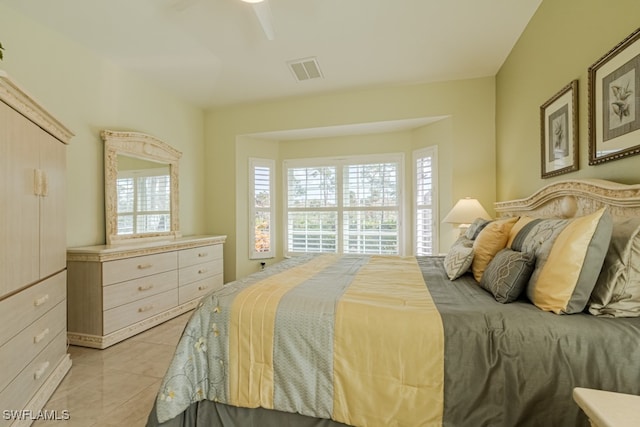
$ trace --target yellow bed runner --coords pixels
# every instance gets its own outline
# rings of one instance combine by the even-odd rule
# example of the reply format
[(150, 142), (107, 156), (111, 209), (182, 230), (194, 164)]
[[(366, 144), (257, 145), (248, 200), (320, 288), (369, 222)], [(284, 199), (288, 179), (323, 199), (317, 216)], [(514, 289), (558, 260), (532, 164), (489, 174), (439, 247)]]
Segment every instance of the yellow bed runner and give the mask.
[(443, 423), (444, 334), (440, 316), (424, 283), (420, 270), (414, 257), (392, 257), (374, 256), (359, 272), (339, 303), (336, 316), (334, 359), (334, 416), (336, 420), (358, 426), (439, 426)]

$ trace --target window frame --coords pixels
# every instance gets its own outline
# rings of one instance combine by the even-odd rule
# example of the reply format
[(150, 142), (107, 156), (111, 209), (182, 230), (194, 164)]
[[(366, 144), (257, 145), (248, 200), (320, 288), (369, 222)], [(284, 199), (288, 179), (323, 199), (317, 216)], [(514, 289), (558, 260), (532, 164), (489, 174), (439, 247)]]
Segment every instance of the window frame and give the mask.
[(414, 217), (412, 234), (413, 238), (413, 246), (412, 248), (414, 255), (418, 255), (418, 245), (419, 241), (418, 236), (418, 212), (421, 207), (426, 205), (422, 205), (418, 203), (418, 193), (419, 189), (418, 174), (418, 160), (425, 157), (431, 157), (431, 185), (432, 189), (430, 210), (432, 210), (432, 254), (419, 254), (421, 255), (430, 256), (438, 255), (439, 249), (439, 213), (438, 202), (439, 198), (438, 193), (438, 145), (431, 145), (433, 146), (424, 147), (413, 151), (412, 155), (413, 173), (413, 217)]
[[(406, 212), (405, 189), (405, 155), (401, 152), (379, 154), (309, 158), (287, 159), (283, 161), (282, 174), (282, 204), (283, 208), (282, 223), (282, 231), (284, 254), (287, 257), (306, 253), (289, 251), (289, 235), (288, 222), (290, 209), (288, 205), (289, 201), (288, 196), (288, 170), (292, 168), (323, 167), (336, 167), (336, 208), (330, 207), (321, 207), (313, 208), (313, 211), (328, 212), (337, 212), (336, 231), (336, 251), (331, 253), (344, 254), (344, 212), (363, 211), (368, 209), (364, 207), (345, 207), (343, 196), (344, 187), (343, 172), (344, 166), (383, 163), (395, 163), (397, 167), (397, 203), (398, 255), (405, 255), (406, 229), (404, 225)], [(383, 211), (396, 211), (390, 207), (375, 207), (368, 210)], [(294, 208), (294, 212), (304, 212), (304, 208)]]
[[(274, 258), (276, 253), (276, 241), (275, 237), (277, 232), (276, 225), (276, 195), (275, 191), (276, 169), (276, 161), (272, 159), (258, 158), (251, 157), (249, 160), (248, 204), (249, 212), (249, 231), (248, 235), (249, 245), (249, 259), (254, 260)], [(267, 168), (269, 171), (269, 208), (258, 208), (256, 205), (255, 190), (255, 172), (256, 168)], [(255, 225), (256, 214), (261, 211), (269, 213), (269, 251), (256, 251), (256, 223)]]

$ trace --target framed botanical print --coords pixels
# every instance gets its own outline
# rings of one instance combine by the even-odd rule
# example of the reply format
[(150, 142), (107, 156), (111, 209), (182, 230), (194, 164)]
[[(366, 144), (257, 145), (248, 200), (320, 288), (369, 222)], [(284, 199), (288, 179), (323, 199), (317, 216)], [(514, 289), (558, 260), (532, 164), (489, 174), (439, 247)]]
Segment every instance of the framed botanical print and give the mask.
[(544, 104), (540, 108), (541, 132), (541, 178), (547, 178), (577, 170), (578, 166), (578, 125), (577, 114), (578, 80), (574, 80), (564, 87)]
[(638, 29), (611, 50), (588, 69), (589, 89), (589, 164), (594, 165), (640, 153), (640, 77), (640, 29)]

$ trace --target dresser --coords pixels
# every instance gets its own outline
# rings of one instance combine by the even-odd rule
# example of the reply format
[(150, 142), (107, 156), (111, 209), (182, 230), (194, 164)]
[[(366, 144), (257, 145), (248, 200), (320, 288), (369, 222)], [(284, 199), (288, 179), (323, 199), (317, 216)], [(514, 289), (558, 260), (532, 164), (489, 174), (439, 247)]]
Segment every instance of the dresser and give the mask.
[(0, 71), (0, 331), (0, 408), (5, 411), (0, 419), (0, 426), (30, 425), (32, 420), (27, 414), (38, 414), (70, 368), (71, 360), (67, 353), (66, 318), (66, 145), (74, 135), (4, 73)]
[(191, 236), (154, 242), (130, 243), (119, 245), (103, 245), (71, 248), (67, 249), (68, 291), (68, 339), (71, 344), (103, 349), (194, 308), (202, 296), (223, 286), (223, 246), (226, 236)]

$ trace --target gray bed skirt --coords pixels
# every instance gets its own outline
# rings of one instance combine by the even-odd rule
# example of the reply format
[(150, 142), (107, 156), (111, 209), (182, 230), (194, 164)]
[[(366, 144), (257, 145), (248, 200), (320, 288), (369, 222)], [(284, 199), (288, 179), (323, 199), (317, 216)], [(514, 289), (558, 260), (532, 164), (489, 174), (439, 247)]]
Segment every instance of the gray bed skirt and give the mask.
[(192, 405), (176, 417), (164, 423), (159, 424), (156, 417), (155, 405), (148, 418), (147, 427), (180, 427), (197, 426), (220, 427), (344, 427), (348, 425), (327, 419), (314, 418), (302, 415), (261, 408), (250, 409), (231, 406), (206, 400), (203, 400)]

